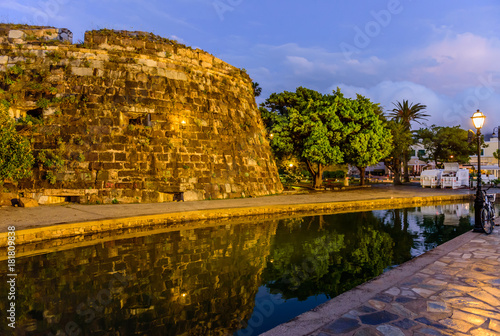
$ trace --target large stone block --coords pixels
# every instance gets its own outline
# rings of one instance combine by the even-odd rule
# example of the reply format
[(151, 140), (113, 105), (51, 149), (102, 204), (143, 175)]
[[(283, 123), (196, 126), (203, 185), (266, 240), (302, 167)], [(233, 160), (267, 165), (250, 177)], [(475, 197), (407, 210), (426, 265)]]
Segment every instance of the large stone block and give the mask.
[(93, 76), (93, 72), (94, 70), (93, 68), (81, 67), (72, 67), (71, 70), (72, 74), (78, 76)]
[(36, 207), (39, 206), (38, 202), (32, 198), (20, 197), (18, 201), (19, 206), (22, 207), (28, 208), (32, 207)]
[(196, 201), (205, 199), (205, 194), (203, 190), (188, 190), (183, 193), (183, 200), (186, 201)]
[(25, 37), (25, 33), (23, 31), (19, 30), (10, 30), (8, 36), (9, 39), (23, 39)]

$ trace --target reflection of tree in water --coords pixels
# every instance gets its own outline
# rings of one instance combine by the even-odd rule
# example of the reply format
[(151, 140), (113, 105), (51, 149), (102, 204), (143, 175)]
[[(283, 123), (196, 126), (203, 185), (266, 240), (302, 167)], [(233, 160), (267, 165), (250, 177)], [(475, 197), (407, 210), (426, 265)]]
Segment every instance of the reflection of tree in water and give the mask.
[(384, 219), (384, 231), (391, 235), (394, 241), (392, 265), (398, 265), (412, 258), (411, 249), (415, 247), (414, 241), (418, 236), (418, 232), (411, 232), (409, 229), (409, 215), (415, 211), (415, 209), (403, 208), (405, 209), (396, 209), (388, 210)]
[(382, 273), (384, 269), (390, 264), (392, 257), (393, 240), (388, 234), (380, 230), (383, 225), (382, 221), (374, 216), (372, 212), (311, 217), (304, 217), (300, 223), (295, 222), (291, 225), (286, 219), (280, 222), (263, 277), (265, 284), (273, 294), (281, 293), (284, 299), (296, 298), (304, 300), (311, 296), (325, 294), (329, 297), (333, 297), (362, 283)]
[(469, 217), (459, 217), (457, 226), (449, 225), (444, 225), (445, 215), (441, 214), (438, 215), (424, 215), (422, 219), (417, 220), (417, 224), (422, 230), (422, 235), (424, 238), (425, 251), (434, 248), (442, 243), (451, 239), (470, 230), (472, 225)]

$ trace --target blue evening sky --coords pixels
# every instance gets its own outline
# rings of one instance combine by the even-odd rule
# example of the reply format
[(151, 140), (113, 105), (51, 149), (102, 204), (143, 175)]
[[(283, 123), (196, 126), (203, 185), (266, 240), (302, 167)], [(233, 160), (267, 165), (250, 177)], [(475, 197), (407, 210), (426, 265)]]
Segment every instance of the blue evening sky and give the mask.
[(427, 105), (431, 119), (426, 123), (447, 126), (461, 125), (464, 129), (473, 128), (469, 118), (478, 108), (487, 116), (485, 131), (490, 131), (500, 123), (500, 2), (492, 0), (412, 0), (313, 0), (309, 1), (287, 0), (262, 1), (256, 0), (50, 0), (0, 0), (0, 21), (52, 26), (70, 29), (74, 34), (74, 41), (83, 40), (84, 30), (104, 28), (147, 31), (202, 49), (237, 67), (245, 68), (254, 81), (259, 82), (264, 92), (257, 102), (261, 102), (273, 92), (292, 91), (301, 85), (327, 94), (338, 86), (348, 97), (360, 93), (379, 103), (387, 110), (392, 108), (392, 102), (405, 99)]

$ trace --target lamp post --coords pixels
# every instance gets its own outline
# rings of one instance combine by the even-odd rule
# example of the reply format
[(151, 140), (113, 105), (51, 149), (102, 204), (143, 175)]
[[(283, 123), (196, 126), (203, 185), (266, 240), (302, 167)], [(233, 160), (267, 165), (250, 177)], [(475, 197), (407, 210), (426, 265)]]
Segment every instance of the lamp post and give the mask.
[(481, 212), (483, 204), (481, 186), (482, 183), (481, 178), (481, 158), (480, 160), (481, 152), (481, 136), (480, 129), (484, 126), (485, 117), (483, 113), (478, 110), (476, 111), (471, 118), (474, 125), (477, 131), (476, 135), (477, 141), (478, 172), (477, 183), (477, 187), (475, 201), (474, 205), (475, 209), (475, 223), (473, 231), (476, 232), (484, 232), (481, 225)]

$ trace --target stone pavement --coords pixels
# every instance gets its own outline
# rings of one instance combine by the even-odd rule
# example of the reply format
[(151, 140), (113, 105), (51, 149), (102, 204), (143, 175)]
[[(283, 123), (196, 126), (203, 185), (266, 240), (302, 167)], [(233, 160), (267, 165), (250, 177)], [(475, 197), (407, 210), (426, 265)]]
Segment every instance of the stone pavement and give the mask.
[(422, 335), (471, 335), (475, 336), (500, 335), (500, 227), (496, 226), (494, 231), (491, 235), (469, 232), (417, 258), (394, 269), (373, 280), (339, 296), (285, 324), (279, 326), (263, 335), (308, 335), (321, 336), (344, 335), (360, 336), (381, 335), (387, 336)]

